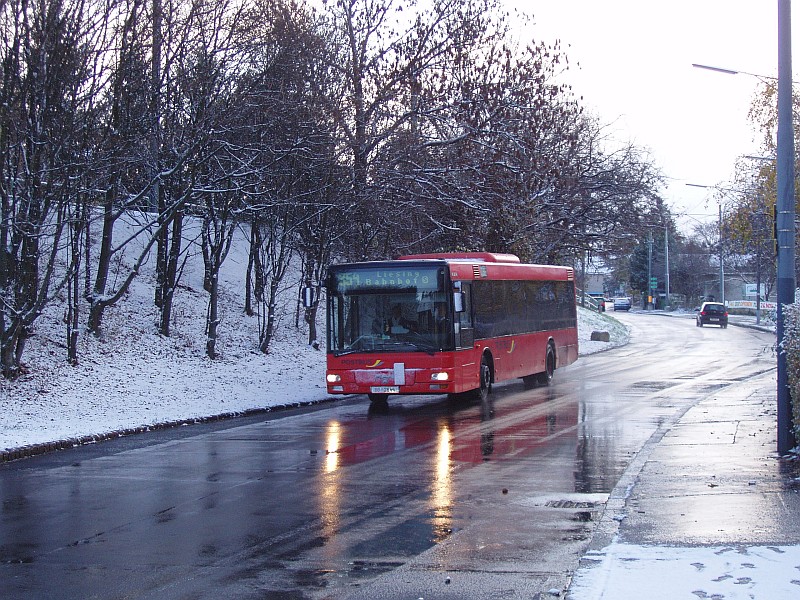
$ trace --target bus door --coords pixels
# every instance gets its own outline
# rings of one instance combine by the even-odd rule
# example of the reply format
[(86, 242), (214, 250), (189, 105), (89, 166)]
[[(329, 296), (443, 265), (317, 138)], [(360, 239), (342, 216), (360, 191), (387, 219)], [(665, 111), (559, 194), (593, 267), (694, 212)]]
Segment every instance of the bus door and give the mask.
[(461, 292), (462, 304), (461, 311), (456, 313), (456, 319), (454, 319), (456, 325), (455, 329), (456, 349), (473, 349), (475, 337), (472, 308), (471, 289), (471, 282), (454, 282), (456, 293)]

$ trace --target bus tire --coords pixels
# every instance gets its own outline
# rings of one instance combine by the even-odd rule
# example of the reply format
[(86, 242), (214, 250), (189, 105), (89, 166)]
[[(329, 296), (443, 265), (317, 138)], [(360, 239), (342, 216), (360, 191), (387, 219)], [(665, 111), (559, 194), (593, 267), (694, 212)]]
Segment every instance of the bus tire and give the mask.
[(485, 402), (488, 400), (488, 396), (491, 392), (491, 370), (489, 364), (489, 360), (486, 355), (482, 355), (479, 371), (479, 387), (474, 392), (474, 397), (481, 402)]
[(546, 352), (545, 363), (545, 371), (538, 374), (538, 383), (543, 386), (551, 385), (556, 365), (555, 351), (552, 343), (548, 343)]

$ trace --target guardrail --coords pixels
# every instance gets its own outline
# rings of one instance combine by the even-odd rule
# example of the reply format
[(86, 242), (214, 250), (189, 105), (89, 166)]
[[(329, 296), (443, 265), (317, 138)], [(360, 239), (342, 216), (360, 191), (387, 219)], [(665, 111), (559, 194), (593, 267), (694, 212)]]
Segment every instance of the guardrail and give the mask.
[(576, 301), (578, 306), (582, 306), (582, 299), (586, 307), (590, 309), (598, 312), (602, 312), (605, 308), (601, 308), (600, 302), (594, 297), (588, 294), (583, 294), (580, 290), (576, 290)]

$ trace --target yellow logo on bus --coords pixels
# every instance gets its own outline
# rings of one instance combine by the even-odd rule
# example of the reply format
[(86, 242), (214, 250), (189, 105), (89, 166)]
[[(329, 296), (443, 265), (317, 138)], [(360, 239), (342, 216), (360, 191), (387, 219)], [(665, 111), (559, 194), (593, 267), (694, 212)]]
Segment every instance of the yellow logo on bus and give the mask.
[(379, 359), (372, 364), (368, 365), (365, 366), (368, 368), (374, 368), (382, 365), (383, 363), (383, 361)]
[(512, 340), (511, 343), (510, 348), (506, 352), (510, 354), (513, 353), (515, 348), (515, 344), (516, 340)]

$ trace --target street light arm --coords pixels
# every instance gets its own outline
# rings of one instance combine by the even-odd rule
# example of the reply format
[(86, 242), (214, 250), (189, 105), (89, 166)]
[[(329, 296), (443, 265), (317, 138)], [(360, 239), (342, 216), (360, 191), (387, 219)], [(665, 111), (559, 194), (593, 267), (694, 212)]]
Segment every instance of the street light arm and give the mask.
[(733, 70), (717, 67), (707, 65), (692, 63), (692, 67), (718, 72), (731, 75), (736, 75), (744, 72)]
[[(778, 77), (771, 76), (739, 70), (736, 70), (713, 66), (695, 63), (692, 63), (692, 67), (711, 71), (729, 75), (740, 75), (738, 74), (754, 77), (761, 80), (768, 80), (775, 83), (778, 81)], [(800, 83), (793, 80), (792, 83)]]

